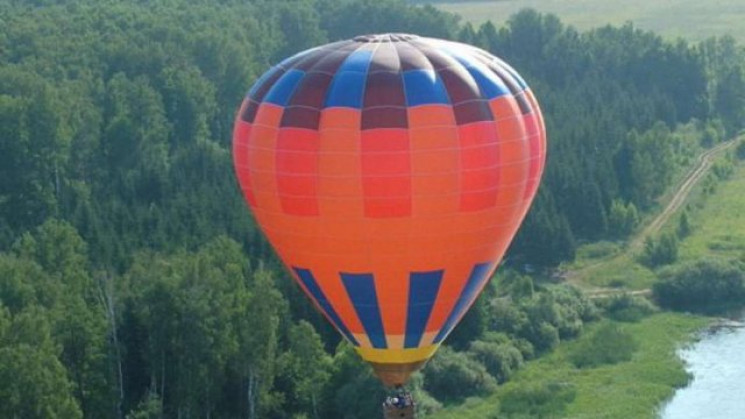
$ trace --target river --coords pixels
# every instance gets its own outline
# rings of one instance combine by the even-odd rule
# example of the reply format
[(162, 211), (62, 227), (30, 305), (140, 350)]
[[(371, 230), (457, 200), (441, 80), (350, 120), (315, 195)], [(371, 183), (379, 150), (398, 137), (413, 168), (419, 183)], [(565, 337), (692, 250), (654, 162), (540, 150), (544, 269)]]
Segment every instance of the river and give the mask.
[(688, 371), (694, 377), (687, 387), (677, 390), (672, 399), (662, 408), (660, 419), (745, 419), (745, 327), (732, 328), (725, 328), (705, 333), (698, 342), (678, 353), (686, 361)]

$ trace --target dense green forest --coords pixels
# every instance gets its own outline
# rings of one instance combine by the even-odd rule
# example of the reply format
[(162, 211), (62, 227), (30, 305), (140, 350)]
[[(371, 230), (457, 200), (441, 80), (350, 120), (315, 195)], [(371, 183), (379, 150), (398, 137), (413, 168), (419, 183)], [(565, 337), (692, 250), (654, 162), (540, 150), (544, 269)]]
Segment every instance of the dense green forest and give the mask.
[[(541, 191), (508, 256), (510, 266), (551, 267), (571, 258), (579, 241), (625, 238), (698, 151), (733, 135), (745, 120), (745, 51), (730, 38), (712, 39), (700, 44), (672, 43), (628, 25), (580, 33), (551, 16), (523, 10), (500, 29), (489, 23), (475, 28), (429, 6), (413, 6), (402, 0), (164, 0), (150, 1), (78, 0), (0, 0), (0, 416), (29, 418), (282, 417), (370, 417), (376, 415), (383, 392), (367, 368), (313, 309), (284, 273), (248, 213), (233, 175), (230, 142), (234, 113), (251, 83), (280, 58), (314, 45), (363, 33), (397, 31), (460, 40), (482, 47), (507, 60), (524, 75), (542, 104), (549, 134), (549, 159)], [(529, 277), (507, 269), (478, 302), (439, 354), (411, 384), (424, 412), (492, 391), (522, 364), (581, 332), (584, 322), (643, 303), (624, 299), (599, 308), (571, 287), (537, 287)], [(672, 276), (661, 288), (687, 279)]]

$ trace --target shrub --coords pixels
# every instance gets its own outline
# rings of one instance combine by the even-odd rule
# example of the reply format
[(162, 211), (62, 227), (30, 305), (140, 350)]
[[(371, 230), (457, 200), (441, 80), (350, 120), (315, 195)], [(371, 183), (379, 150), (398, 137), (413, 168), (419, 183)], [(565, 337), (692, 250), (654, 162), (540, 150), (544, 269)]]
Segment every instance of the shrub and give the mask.
[(590, 368), (602, 365), (629, 361), (638, 347), (636, 342), (631, 334), (623, 330), (617, 325), (613, 323), (606, 323), (593, 333), (590, 338), (579, 343), (570, 355), (570, 359), (575, 366), (579, 368)]
[(446, 402), (459, 402), (468, 397), (487, 394), (496, 390), (497, 382), (487, 371), (481, 363), (469, 357), (464, 352), (457, 352), (448, 347), (442, 347), (423, 371), (425, 378), (424, 389), (438, 400)]
[(661, 279), (653, 285), (653, 295), (661, 307), (677, 310), (701, 310), (713, 305), (722, 305), (741, 301), (745, 296), (745, 267), (737, 260), (724, 260), (705, 258), (660, 272)]
[(689, 219), (688, 214), (686, 210), (684, 210), (679, 218), (678, 226), (676, 231), (679, 238), (683, 238), (687, 237), (691, 232), (692, 228)]
[(572, 383), (553, 382), (543, 383), (527, 382), (513, 387), (506, 391), (501, 400), (499, 414), (491, 417), (496, 418), (546, 418), (561, 417), (566, 410), (566, 406), (576, 398), (576, 389)]
[(740, 140), (739, 144), (737, 146), (736, 151), (736, 155), (739, 159), (744, 160), (745, 160), (745, 140)]
[(656, 311), (654, 305), (646, 298), (634, 296), (630, 294), (622, 294), (613, 296), (601, 302), (603, 308), (607, 316), (615, 320), (625, 322), (636, 322)]
[(639, 262), (648, 267), (655, 267), (672, 263), (677, 260), (678, 254), (678, 242), (676, 236), (671, 233), (663, 233), (658, 240), (648, 237), (645, 241), (643, 253), (639, 258)]
[(468, 351), (468, 355), (482, 364), (491, 375), (496, 379), (498, 383), (503, 383), (508, 380), (517, 369), (519, 369), (523, 362), (523, 357), (520, 351), (516, 347), (509, 343), (499, 343), (479, 341), (471, 342), (470, 347)]
[(549, 351), (558, 346), (560, 339), (558, 331), (554, 326), (546, 322), (542, 322), (538, 324), (531, 324), (531, 326), (528, 330), (525, 337), (529, 340), (535, 349), (539, 352)]
[(615, 199), (612, 203), (609, 214), (608, 222), (610, 231), (613, 236), (619, 238), (628, 236), (633, 230), (639, 222), (639, 215), (636, 206), (632, 203), (624, 204), (623, 200)]
[(524, 360), (529, 360), (535, 358), (535, 349), (531, 342), (526, 339), (522, 338), (518, 338), (513, 340), (513, 344), (520, 352)]

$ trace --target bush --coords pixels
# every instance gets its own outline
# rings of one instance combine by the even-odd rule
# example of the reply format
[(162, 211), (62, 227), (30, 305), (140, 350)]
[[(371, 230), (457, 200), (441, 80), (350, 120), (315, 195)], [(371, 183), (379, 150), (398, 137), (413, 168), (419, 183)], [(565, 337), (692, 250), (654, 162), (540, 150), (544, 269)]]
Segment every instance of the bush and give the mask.
[(524, 360), (529, 360), (535, 358), (536, 354), (535, 353), (535, 349), (531, 342), (526, 339), (522, 338), (517, 338), (512, 341), (512, 343), (515, 347), (515, 348), (519, 350)]
[(516, 334), (528, 325), (528, 315), (509, 299), (505, 298), (500, 298), (492, 301), (489, 310), (489, 318), (488, 329), (509, 334)]
[(655, 267), (672, 263), (677, 260), (678, 254), (678, 244), (677, 237), (671, 233), (663, 233), (658, 240), (648, 237), (645, 241), (644, 250), (642, 254), (639, 258), (639, 262), (648, 267)]
[(745, 160), (745, 140), (740, 140), (739, 144), (737, 146), (736, 151), (736, 155), (739, 159), (744, 160)]
[(424, 416), (434, 413), (442, 408), (442, 404), (428, 393), (428, 392), (424, 390), (424, 376), (420, 370), (412, 375), (407, 384), (407, 388), (411, 391), (413, 398), (416, 402), (416, 410), (419, 415)]
[(629, 294), (622, 294), (613, 296), (601, 302), (602, 307), (608, 317), (615, 320), (625, 322), (636, 322), (656, 311), (654, 305), (646, 298), (634, 296)]
[(513, 344), (525, 358), (529, 359), (537, 352), (547, 351), (553, 349), (561, 339), (571, 338), (580, 334), (585, 321), (596, 319), (599, 315), (595, 304), (575, 288), (567, 286), (553, 286), (537, 293), (537, 297), (521, 299), (517, 303), (507, 298), (494, 299), (490, 305), (489, 318), (489, 329), (504, 333), (514, 340), (523, 338), (523, 342)]
[(531, 324), (531, 326), (528, 330), (525, 337), (529, 340), (535, 349), (539, 352), (543, 352), (552, 350), (560, 343), (559, 331), (553, 326), (545, 321), (538, 324)]
[(483, 365), (462, 352), (457, 352), (446, 346), (441, 348), (423, 371), (425, 379), (424, 389), (437, 399), (444, 402), (461, 402), (467, 397), (487, 394), (496, 390), (497, 382), (487, 371)]
[(631, 334), (623, 330), (614, 323), (606, 323), (593, 333), (590, 338), (579, 343), (575, 349), (570, 355), (571, 362), (578, 368), (590, 368), (608, 364), (614, 364), (629, 361), (638, 347), (636, 342)]
[(727, 160), (720, 160), (715, 162), (712, 169), (713, 172), (719, 180), (725, 180), (730, 178), (734, 173), (734, 166), (731, 161)]
[(513, 387), (507, 390), (501, 400), (499, 414), (491, 417), (496, 418), (546, 418), (561, 417), (566, 410), (566, 406), (576, 398), (576, 390), (573, 384), (556, 382), (541, 383), (527, 382)]
[(491, 375), (496, 379), (498, 383), (503, 383), (509, 379), (515, 371), (520, 368), (523, 362), (523, 357), (520, 351), (516, 347), (509, 343), (500, 343), (476, 341), (471, 343), (468, 353), (469, 356), (482, 364)]
[(679, 218), (678, 226), (676, 231), (679, 238), (684, 238), (691, 234), (692, 228), (689, 219), (688, 214), (686, 210), (684, 210)]
[(608, 222), (610, 233), (615, 237), (620, 238), (628, 236), (633, 230), (639, 222), (639, 215), (636, 206), (632, 203), (625, 204), (621, 199), (615, 199), (612, 203), (609, 214)]
[[(620, 252), (621, 246), (617, 243), (609, 241), (600, 241), (597, 242), (586, 244), (577, 249), (577, 258), (582, 259), (598, 259), (614, 255)], [(608, 224), (611, 224), (610, 219)]]
[(660, 273), (661, 279), (653, 285), (653, 294), (656, 300), (661, 307), (677, 310), (702, 310), (714, 305), (724, 305), (732, 303), (740, 303), (745, 296), (745, 267), (741, 262), (734, 260), (722, 260), (706, 258), (666, 270)]

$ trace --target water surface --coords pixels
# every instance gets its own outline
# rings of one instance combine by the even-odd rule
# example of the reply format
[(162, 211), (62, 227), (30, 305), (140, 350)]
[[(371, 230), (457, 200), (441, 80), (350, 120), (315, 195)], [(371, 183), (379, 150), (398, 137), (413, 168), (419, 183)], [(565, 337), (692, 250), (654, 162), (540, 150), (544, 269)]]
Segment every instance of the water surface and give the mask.
[(661, 419), (745, 419), (745, 328), (724, 328), (704, 334), (699, 342), (679, 352), (680, 356), (685, 360), (688, 372), (692, 374), (693, 379), (688, 386), (677, 391), (669, 403), (664, 406), (661, 413)]

